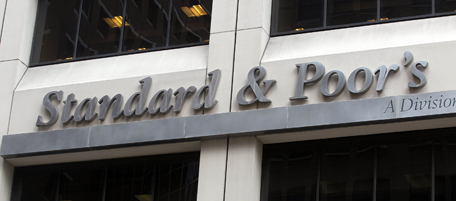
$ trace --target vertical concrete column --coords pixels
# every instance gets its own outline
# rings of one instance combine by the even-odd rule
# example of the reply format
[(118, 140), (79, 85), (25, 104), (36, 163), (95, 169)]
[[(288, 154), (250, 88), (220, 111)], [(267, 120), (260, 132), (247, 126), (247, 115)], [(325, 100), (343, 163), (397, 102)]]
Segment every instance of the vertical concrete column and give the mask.
[[(0, 37), (0, 68), (1, 72), (0, 77), (1, 82), (0, 89), (2, 96), (0, 100), (0, 146), (2, 141), (1, 137), (8, 134), (8, 130), (11, 107), (14, 91), (20, 80), (26, 71), (30, 53), (30, 48), (32, 39), (34, 19), (36, 14), (36, 3), (39, 1), (21, 0), (0, 0), (0, 27), (2, 31)], [(12, 183), (13, 181), (14, 167), (2, 158), (0, 158), (0, 201), (10, 201)], [(11, 8), (6, 14), (6, 7)], [(28, 38), (23, 39), (24, 36)]]
[(226, 186), (225, 201), (260, 201), (261, 180), (262, 160), (262, 153), (263, 147), (262, 143), (258, 141), (255, 136), (246, 137), (232, 138), (229, 141)]
[[(236, 98), (237, 94), (241, 88), (248, 84), (247, 78), (247, 74), (252, 68), (261, 64), (261, 60), (269, 39), (271, 6), (272, 0), (241, 0), (239, 2), (236, 44), (235, 51), (235, 60), (233, 82), (232, 107), (232, 111), (236, 111), (252, 109), (258, 109), (258, 104), (252, 104), (248, 106), (241, 106), (237, 103)], [(247, 100), (251, 100), (255, 98), (252, 91), (248, 90), (246, 93)], [(267, 74), (265, 78), (266, 79), (270, 78)]]
[[(2, 158), (0, 160), (0, 201), (10, 201), (12, 186), (13, 177), (14, 171), (14, 167)], [(0, 142), (1, 144), (1, 139)]]
[[(20, 81), (22, 77), (26, 71), (27, 67), (21, 62), (17, 60), (13, 60), (11, 61), (4, 61), (0, 62), (0, 69), (2, 73), (0, 75), (0, 80), (2, 80), (2, 84), (0, 86), (0, 94), (2, 94), (2, 98), (0, 100), (0, 137), (8, 134), (8, 128), (9, 124), (12, 101), (14, 93), (14, 90)], [(7, 162), (2, 158), (0, 158), (0, 201), (9, 201), (10, 199), (12, 182), (14, 170), (14, 167)], [(1, 137), (0, 139), (0, 147), (1, 145)]]
[(30, 64), (29, 63), (32, 43), (33, 39), (34, 29), (38, 0), (8, 0), (6, 4), (6, 8), (1, 38), (0, 49), (0, 61), (19, 60), (26, 65)]
[(224, 201), (225, 181), (226, 170), (227, 144), (228, 139), (221, 139), (219, 140), (208, 140), (202, 141), (201, 147), (200, 168), (198, 187), (198, 194), (197, 201)]
[[(213, 5), (211, 23), (211, 32), (209, 46), (208, 67), (206, 72), (210, 72), (216, 69), (221, 69), (221, 75), (215, 97), (218, 102), (212, 109), (203, 111), (207, 114), (222, 113), (230, 112), (231, 100), (231, 94), (234, 52), (236, 36), (235, 31), (236, 27), (238, 0), (213, 0)], [(208, 83), (209, 79), (205, 82)]]
[[(3, 26), (3, 22), (5, 11), (7, 0), (0, 0), (0, 28), (4, 27)], [(0, 31), (0, 36), (1, 38), (2, 34)]]

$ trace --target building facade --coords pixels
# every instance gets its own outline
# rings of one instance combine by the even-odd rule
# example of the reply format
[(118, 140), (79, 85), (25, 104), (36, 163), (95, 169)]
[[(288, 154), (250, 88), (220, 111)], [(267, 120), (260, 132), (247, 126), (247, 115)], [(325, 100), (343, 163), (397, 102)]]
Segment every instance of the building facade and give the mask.
[[(195, 199), (201, 201), (336, 200), (413, 200), (453, 200), (451, 192), (455, 189), (452, 172), (439, 173), (439, 150), (450, 150), (448, 155), (443, 154), (443, 167), (453, 167), (451, 144), (456, 111), (455, 47), (456, 43), (456, 6), (449, 3), (442, 6), (451, 10), (439, 13), (439, 1), (406, 3), (411, 8), (429, 7), (432, 11), (394, 18), (394, 13), (385, 17), (379, 0), (373, 3), (374, 13), (359, 23), (337, 18), (343, 11), (333, 11), (342, 6), (329, 0), (316, 3), (324, 9), (311, 16), (323, 16), (308, 28), (305, 20), (295, 16), (292, 8), (307, 5), (294, 5), (293, 1), (251, 0), (222, 0), (187, 2), (189, 6), (202, 4), (210, 18), (197, 28), (185, 25), (173, 33), (174, 23), (179, 24), (185, 16), (173, 18), (160, 6), (169, 22), (166, 27), (153, 26), (165, 33), (144, 47), (127, 38), (136, 33), (133, 17), (127, 18), (129, 2), (143, 5), (145, 1), (119, 1), (123, 6), (119, 15), (106, 11), (109, 18), (123, 14), (119, 29), (131, 31), (111, 32), (117, 25), (108, 23), (108, 32), (121, 39), (110, 41), (120, 45), (113, 52), (99, 53), (85, 39), (82, 23), (77, 23), (75, 32), (80, 43), (74, 41), (69, 53), (55, 47), (51, 56), (38, 47), (45, 39), (40, 39), (40, 17), (46, 11), (41, 8), (55, 2), (34, 0), (0, 0), (1, 21), (0, 60), (3, 98), (0, 107), (1, 150), (0, 169), (0, 201), (21, 200), (22, 193), (18, 173), (25, 174), (33, 167), (58, 167), (62, 164), (93, 164), (101, 161), (122, 159), (129, 163), (130, 158), (176, 154), (185, 158), (195, 158), (199, 166)], [(372, 190), (355, 190), (359, 179), (352, 176), (329, 181), (339, 175), (335, 169), (351, 157), (348, 150), (346, 160), (328, 162), (327, 156), (345, 153), (327, 151), (333, 146), (361, 152), (360, 139), (372, 149), (367, 186)], [(400, 165), (381, 169), (383, 163), (390, 164), (403, 158), (380, 160), (405, 150), (399, 149), (383, 156), (380, 149), (399, 138), (410, 148), (415, 135), (421, 136), (428, 152), (414, 152), (404, 158), (428, 158), (426, 174), (409, 172)], [(273, 161), (291, 161), (289, 156), (304, 152), (315, 153), (314, 170), (288, 169), (288, 162), (274, 166)], [(408, 196), (397, 193), (393, 177), (386, 186), (379, 180), (396, 171), (406, 184), (398, 188)], [(311, 187), (293, 188), (286, 185), (296, 183), (301, 178), (312, 178)], [(81, 8), (68, 10), (84, 16), (85, 1), (73, 1)], [(170, 3), (169, 13), (185, 12), (183, 7)], [(345, 183), (339, 190), (330, 190), (336, 183)], [(103, 35), (103, 31), (86, 28), (95, 34)], [(52, 199), (69, 200), (56, 194)], [(193, 200), (185, 195), (176, 200)], [(152, 40), (144, 36), (139, 44)], [(279, 176), (282, 171), (296, 174)], [(308, 172), (309, 175), (299, 176), (297, 172)], [(363, 13), (363, 9), (355, 8), (356, 13)], [(184, 154), (198, 152), (196, 157)], [(439, 192), (439, 181), (445, 186)], [(293, 25), (283, 25), (294, 19)], [(420, 165), (410, 162), (414, 168)], [(186, 35), (183, 43), (178, 42)], [(109, 200), (104, 194), (101, 199)]]

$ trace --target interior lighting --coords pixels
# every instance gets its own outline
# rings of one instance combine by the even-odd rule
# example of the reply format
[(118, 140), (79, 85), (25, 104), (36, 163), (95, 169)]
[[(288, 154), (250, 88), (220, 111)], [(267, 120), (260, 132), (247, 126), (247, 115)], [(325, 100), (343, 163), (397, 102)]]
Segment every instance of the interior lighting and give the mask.
[[(118, 28), (122, 27), (122, 23), (123, 19), (122, 16), (116, 16), (113, 18), (103, 18), (103, 19), (111, 28), (115, 28), (119, 27)], [(129, 26), (128, 22), (125, 22), (125, 26)]]
[[(146, 50), (146, 48), (139, 48), (136, 50)], [(128, 49), (130, 50), (126, 50), (129, 51), (135, 51), (135, 49)]]
[(201, 5), (194, 5), (191, 7), (181, 7), (181, 10), (189, 17), (199, 17), (205, 15), (207, 15), (207, 13)]
[(305, 29), (303, 28), (297, 28), (294, 30), (299, 31), (301, 31)]
[(388, 20), (388, 18), (380, 18), (380, 20)]
[(367, 20), (367, 22), (372, 22), (377, 20), (374, 19), (369, 19), (371, 20)]
[(151, 194), (145, 194), (141, 195), (134, 195), (136, 199), (138, 199), (140, 201), (150, 201), (151, 199)]

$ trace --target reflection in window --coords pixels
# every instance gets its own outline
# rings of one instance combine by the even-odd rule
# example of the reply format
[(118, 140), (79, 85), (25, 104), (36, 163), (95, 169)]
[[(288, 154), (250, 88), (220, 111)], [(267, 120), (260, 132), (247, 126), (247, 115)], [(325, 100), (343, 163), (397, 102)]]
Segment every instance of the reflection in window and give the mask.
[(115, 55), (123, 52), (140, 51), (151, 49), (160, 49), (185, 45), (207, 43), (209, 39), (212, 4), (212, 0), (176, 0), (172, 1), (162, 0), (74, 0), (62, 1), (40, 0), (34, 45), (31, 61), (32, 64), (51, 62), (103, 55)]
[(427, 200), (431, 200), (431, 167), (432, 140), (424, 140), (409, 139), (406, 141), (400, 141), (381, 143), (378, 146), (377, 196), (378, 201), (396, 200), (397, 199), (406, 201), (407, 200), (414, 201)]
[(376, 19), (377, 7), (377, 0), (328, 0), (327, 15), (327, 26), (350, 24), (354, 23), (365, 22)]
[(290, 33), (336, 27), (345, 27), (349, 25), (371, 24), (381, 21), (405, 19), (413, 17), (428, 16), (438, 14), (453, 14), (456, 10), (456, 1), (452, 0), (411, 0), (407, 1), (389, 0), (273, 0), (272, 24), (271, 28), (273, 34)]
[(199, 162), (198, 161), (199, 153), (192, 154), (164, 156), (156, 157), (144, 157), (132, 159), (125, 159), (97, 162), (75, 163), (45, 166), (17, 168), (15, 175), (13, 192), (11, 201), (28, 201), (32, 200), (55, 201), (103, 201), (107, 200), (116, 201), (167, 201), (171, 200), (176, 201), (196, 201), (196, 197), (198, 181)]
[(321, 159), (320, 198), (323, 200), (331, 201), (346, 200), (358, 201), (371, 200), (373, 195), (374, 148), (374, 146), (362, 145), (361, 146), (341, 147), (329, 146), (323, 150)]
[(354, 137), (279, 144), (264, 145), (262, 177), (262, 190), (261, 201), (374, 201), (443, 201), (456, 200), (456, 137), (454, 137), (454, 128), (436, 130), (386, 134), (362, 137)]

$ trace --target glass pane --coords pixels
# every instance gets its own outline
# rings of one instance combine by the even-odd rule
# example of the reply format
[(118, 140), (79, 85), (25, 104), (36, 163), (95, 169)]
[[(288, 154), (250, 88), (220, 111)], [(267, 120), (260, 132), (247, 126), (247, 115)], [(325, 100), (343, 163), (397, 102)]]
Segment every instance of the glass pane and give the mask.
[(139, 200), (143, 201), (147, 200), (151, 200), (153, 183), (154, 171), (154, 167), (149, 165), (132, 165), (128, 166), (111, 168), (108, 171), (108, 175), (106, 195), (106, 200), (117, 201), (122, 201)]
[(380, 16), (381, 20), (384, 20), (397, 18), (417, 16), (422, 15), (431, 14), (432, 10), (432, 1), (430, 0), (409, 0), (405, 1), (391, 0), (381, 0), (381, 11)]
[(81, 57), (106, 54), (111, 53), (115, 53), (119, 51), (119, 42), (123, 17), (122, 18), (123, 8), (123, 3), (119, 0), (84, 0), (80, 27), (77, 51), (77, 57)]
[(328, 26), (335, 25), (341, 25), (362, 22), (375, 21), (377, 14), (377, 0), (328, 0), (328, 11), (327, 24)]
[(435, 200), (438, 201), (456, 200), (456, 142), (456, 138), (444, 138), (436, 142), (435, 147), (435, 192), (436, 196)]
[(361, 145), (357, 146), (334, 147), (332, 146), (323, 152), (321, 161), (320, 199), (328, 201), (341, 201), (345, 200), (350, 201), (365, 201), (372, 200), (373, 195), (374, 155), (374, 146), (366, 146)]
[(161, 0), (129, 0), (126, 11), (126, 20), (129, 25), (125, 27), (123, 47), (122, 46), (122, 51), (131, 51), (162, 47), (166, 46), (166, 42), (168, 22), (169, 1)]
[(157, 179), (158, 183), (157, 189), (154, 200), (159, 201), (166, 201), (170, 200), (177, 201), (196, 201), (197, 190), (198, 180), (199, 164), (196, 162), (185, 162), (181, 163), (177, 163), (160, 165), (159, 170), (159, 174)]
[(435, 0), (435, 11), (436, 13), (451, 12), (456, 12), (456, 0)]
[(93, 166), (89, 168), (84, 168), (70, 169), (62, 170), (60, 177), (59, 197), (58, 201), (69, 201), (67, 200), (76, 201), (98, 201), (102, 199), (103, 185), (104, 171), (104, 166)]
[(21, 196), (21, 201), (52, 201), (56, 200), (58, 191), (58, 184), (59, 174), (55, 172), (56, 173), (48, 172), (30, 172), (25, 174), (24, 173), (23, 182)]
[(212, 1), (208, 0), (174, 0), (173, 3), (171, 20), (170, 29), (169, 42), (168, 46), (205, 42), (209, 41), (210, 26), (212, 9)]
[(78, 21), (78, 12), (80, 4), (78, 0), (53, 1), (55, 0), (42, 0), (39, 5), (39, 10), (36, 29), (32, 59), (32, 63), (36, 63), (60, 60), (72, 59), (74, 50), (74, 46)]
[(390, 200), (395, 201), (427, 201), (431, 200), (431, 161), (432, 143), (431, 141), (415, 139), (409, 139), (406, 141), (399, 141), (379, 144), (378, 149), (377, 192), (377, 201), (386, 201)]
[(324, 13), (324, 0), (274, 0), (273, 17), (273, 32), (276, 33), (291, 31), (298, 31), (311, 28), (323, 27)]
[(268, 201), (277, 201), (286, 200), (290, 201), (311, 200), (316, 200), (316, 188), (318, 165), (318, 157), (317, 152), (311, 151), (295, 151), (282, 154), (275, 154), (268, 158), (270, 166), (269, 175), (269, 184)]

